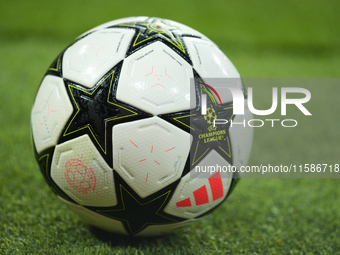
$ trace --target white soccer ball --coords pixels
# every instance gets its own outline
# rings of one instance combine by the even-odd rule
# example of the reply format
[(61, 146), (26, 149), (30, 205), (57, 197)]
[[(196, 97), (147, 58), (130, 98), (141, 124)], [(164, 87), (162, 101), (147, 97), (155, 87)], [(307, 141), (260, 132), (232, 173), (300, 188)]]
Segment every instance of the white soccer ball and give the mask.
[[(213, 125), (215, 119), (232, 119), (238, 122), (252, 118), (245, 99), (245, 116), (234, 116), (232, 110), (233, 104), (231, 94), (225, 93), (219, 87), (207, 82), (207, 78), (223, 78), (238, 79), (237, 86), (243, 90), (243, 86), (238, 72), (232, 63), (212, 41), (202, 34), (182, 24), (166, 19), (143, 17), (133, 17), (108, 22), (84, 33), (58, 56), (46, 72), (35, 99), (31, 114), (31, 128), (36, 157), (45, 180), (60, 200), (91, 225), (120, 234), (142, 236), (163, 234), (196, 221), (214, 209), (224, 201), (237, 183), (239, 175), (235, 173), (222, 173), (218, 167), (235, 166), (237, 170), (248, 162), (254, 131), (249, 127), (235, 126), (231, 127), (229, 122), (223, 125)], [(207, 114), (202, 114), (201, 94), (207, 94)]]

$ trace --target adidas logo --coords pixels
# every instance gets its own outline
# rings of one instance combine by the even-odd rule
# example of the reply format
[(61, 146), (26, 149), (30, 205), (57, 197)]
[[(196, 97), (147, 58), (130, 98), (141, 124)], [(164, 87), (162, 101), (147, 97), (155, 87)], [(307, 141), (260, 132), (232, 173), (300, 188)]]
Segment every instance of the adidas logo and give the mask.
[[(209, 185), (212, 193), (212, 197), (213, 201), (223, 197), (223, 186), (221, 177), (219, 172), (217, 172), (207, 180), (209, 180)], [(194, 191), (193, 192), (196, 206), (197, 205), (201, 205), (209, 203), (209, 199), (206, 185), (204, 185)], [(192, 205), (190, 197), (187, 198), (176, 203), (177, 208), (178, 207), (191, 207)]]

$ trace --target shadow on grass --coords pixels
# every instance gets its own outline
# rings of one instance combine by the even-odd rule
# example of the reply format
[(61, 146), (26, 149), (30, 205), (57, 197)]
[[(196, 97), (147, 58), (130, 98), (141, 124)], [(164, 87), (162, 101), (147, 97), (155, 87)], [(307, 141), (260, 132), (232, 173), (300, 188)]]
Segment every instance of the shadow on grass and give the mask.
[(90, 226), (90, 231), (96, 238), (112, 247), (118, 247), (116, 246), (125, 247), (129, 246), (132, 247), (137, 248), (137, 247), (155, 244), (157, 243), (163, 246), (167, 246), (175, 244), (173, 243), (178, 243), (181, 237), (177, 231), (173, 233), (165, 235), (152, 237), (142, 237), (124, 236), (115, 234), (95, 227)]

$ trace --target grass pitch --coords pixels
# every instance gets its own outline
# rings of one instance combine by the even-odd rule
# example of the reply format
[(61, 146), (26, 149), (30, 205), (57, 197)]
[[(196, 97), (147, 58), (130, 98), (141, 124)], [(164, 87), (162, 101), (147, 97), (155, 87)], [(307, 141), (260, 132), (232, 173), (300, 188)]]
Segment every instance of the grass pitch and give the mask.
[[(0, 10), (0, 124), (0, 254), (336, 254), (340, 252), (340, 217), (339, 202), (340, 192), (338, 179), (243, 179), (228, 200), (211, 215), (196, 224), (164, 237), (135, 239), (117, 236), (89, 227), (80, 220), (57, 199), (44, 182), (34, 158), (30, 141), (30, 110), (37, 90), (46, 69), (59, 52), (81, 33), (99, 24), (118, 18), (141, 15), (162, 17), (178, 21), (197, 29), (216, 42), (232, 61), (243, 77), (304, 77), (339, 78), (340, 54), (340, 36), (338, 22), (340, 3), (336, 1), (292, 1), (221, 1), (217, 2), (197, 1), (152, 1), (146, 2), (80, 1), (19, 1), (2, 2)], [(271, 164), (339, 163), (340, 148), (338, 144), (340, 86), (319, 87), (312, 91), (312, 98), (307, 107), (314, 114), (311, 118), (303, 120), (295, 130), (269, 127), (256, 129), (250, 165)]]

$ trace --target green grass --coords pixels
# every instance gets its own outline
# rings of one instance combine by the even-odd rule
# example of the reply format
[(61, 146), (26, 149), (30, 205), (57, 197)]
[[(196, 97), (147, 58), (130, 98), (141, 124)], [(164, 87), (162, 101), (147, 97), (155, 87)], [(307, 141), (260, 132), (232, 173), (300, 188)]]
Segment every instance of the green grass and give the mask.
[[(198, 223), (165, 237), (133, 239), (114, 235), (88, 227), (63, 205), (46, 186), (35, 161), (30, 142), (30, 110), (39, 84), (46, 69), (59, 52), (81, 33), (97, 25), (113, 19), (129, 16), (143, 15), (164, 17), (184, 23), (200, 31), (217, 43), (233, 62), (243, 77), (304, 77), (315, 78), (340, 77), (340, 36), (338, 24), (339, 1), (264, 1), (240, 1), (162, 1), (136, 2), (90, 1), (8, 1), (0, 4), (0, 121), (0, 254), (210, 254), (337, 254), (340, 250), (340, 236), (339, 184), (337, 179), (243, 179), (229, 199), (214, 213)], [(265, 163), (277, 164), (339, 163), (340, 149), (337, 142), (340, 123), (338, 117), (340, 86), (315, 86), (311, 88), (312, 99), (307, 105), (313, 117), (298, 116), (299, 126), (294, 129), (274, 128), (267, 127), (256, 129), (250, 165)], [(269, 105), (267, 96), (257, 106)], [(258, 91), (254, 88), (255, 93), (267, 93), (264, 87)]]

